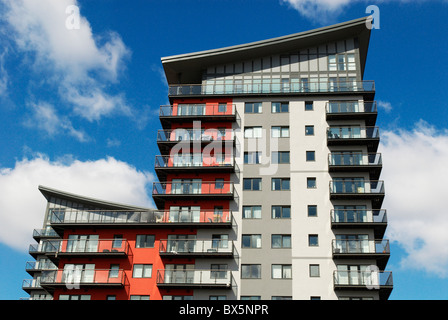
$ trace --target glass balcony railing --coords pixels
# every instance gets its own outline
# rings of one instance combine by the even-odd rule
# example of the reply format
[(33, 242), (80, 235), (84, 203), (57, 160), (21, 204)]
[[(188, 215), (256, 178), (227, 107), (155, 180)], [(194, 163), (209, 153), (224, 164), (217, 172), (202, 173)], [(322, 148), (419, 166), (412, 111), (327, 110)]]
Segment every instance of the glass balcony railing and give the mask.
[(204, 156), (201, 152), (196, 154), (176, 154), (169, 156), (161, 155), (157, 155), (155, 161), (155, 169), (162, 168), (173, 168), (171, 169), (180, 168), (232, 168), (235, 164), (234, 155), (230, 154), (223, 154), (218, 157), (215, 155)]
[(382, 166), (382, 157), (381, 153), (370, 153), (352, 152), (348, 152), (340, 153), (334, 152), (329, 154), (328, 160), (329, 166), (347, 166), (345, 167), (358, 166), (362, 167), (371, 166)]
[(178, 129), (166, 130), (159, 130), (157, 136), (157, 142), (169, 142), (173, 143), (186, 142), (200, 142), (227, 141), (234, 141), (234, 131), (231, 129), (209, 129), (205, 130), (199, 129), (194, 129), (176, 128)]
[(360, 224), (364, 223), (367, 224), (371, 223), (380, 224), (387, 224), (387, 215), (386, 210), (382, 209), (375, 210), (359, 209), (332, 209), (331, 212), (331, 222), (334, 224)]
[(334, 271), (334, 282), (335, 288), (341, 289), (345, 287), (348, 288), (358, 287), (362, 288), (363, 287), (367, 289), (380, 289), (383, 287), (392, 287), (393, 283), (392, 272), (388, 271)]
[(236, 82), (217, 84), (201, 84), (169, 85), (169, 96), (195, 95), (227, 95), (250, 94), (271, 94), (317, 93), (340, 92), (371, 92), (375, 91), (375, 85), (374, 81), (347, 81), (300, 81), (283, 82), (243, 83)]
[(208, 117), (236, 117), (236, 108), (235, 104), (224, 103), (222, 104), (216, 103), (212, 104), (208, 103), (204, 104), (186, 104), (166, 105), (160, 106), (159, 116), (163, 118), (165, 117), (174, 118), (185, 118), (192, 117), (196, 118), (205, 116)]
[(44, 261), (30, 261), (26, 262), (26, 270), (52, 270), (57, 269), (57, 267), (53, 262), (46, 260)]
[(233, 255), (234, 246), (233, 241), (225, 240), (208, 240), (186, 239), (164, 239), (159, 241), (159, 250), (160, 254), (173, 254), (178, 256), (181, 255), (190, 255), (213, 256), (217, 256), (221, 255), (225, 256), (229, 256)]
[(385, 239), (379, 240), (355, 239), (348, 239), (350, 240), (342, 239), (333, 239), (332, 246), (333, 254), (337, 254), (339, 255), (344, 254), (351, 255), (355, 254), (370, 255), (381, 255), (390, 254), (389, 240)]
[(59, 235), (51, 228), (46, 228), (44, 229), (34, 229), (33, 232), (33, 236), (34, 238), (49, 237), (59, 237)]
[(174, 182), (153, 182), (153, 190), (152, 192), (153, 196), (158, 196), (163, 195), (175, 197), (178, 196), (200, 196), (204, 195), (209, 196), (233, 196), (234, 192), (234, 183), (227, 181), (215, 181), (209, 182), (197, 181), (193, 181), (196, 179), (192, 179), (192, 180), (188, 182), (184, 181)]
[[(124, 211), (93, 210), (91, 211), (69, 211), (65, 212), (60, 210), (55, 210), (50, 212), (50, 221), (55, 226), (61, 227), (65, 225), (69, 226), (79, 224), (88, 224), (127, 225), (133, 225), (138, 224), (145, 225), (183, 223), (191, 223), (196, 224), (198, 223), (231, 224), (232, 220), (232, 211), (223, 209), (211, 210), (198, 209), (184, 210), (179, 210)], [(57, 252), (59, 249), (59, 242), (46, 241), (45, 243), (49, 243), (47, 248), (39, 248), (39, 245), (31, 245), (29, 250), (45, 252)]]
[(379, 127), (370, 127), (348, 126), (334, 126), (327, 129), (327, 135), (328, 141), (346, 140), (367, 139), (380, 139), (379, 131)]
[(360, 178), (356, 178), (350, 179), (351, 178), (341, 179), (343, 178), (330, 181), (330, 194), (347, 194), (347, 195), (351, 194), (380, 195), (384, 195), (385, 189), (383, 181), (367, 181)]
[(121, 254), (128, 255), (130, 248), (127, 241), (123, 239), (114, 239), (110, 240), (104, 239), (66, 239), (62, 240), (45, 240), (37, 245), (30, 245), (30, 253), (55, 254), (61, 255), (80, 254), (88, 255), (97, 254)]
[(185, 286), (190, 287), (194, 286), (197, 287), (218, 287), (231, 288), (232, 284), (232, 276), (230, 270), (222, 270), (218, 269), (214, 270), (202, 270), (190, 269), (178, 270), (157, 270), (157, 286), (166, 286), (181, 287)]
[(72, 267), (50, 271), (43, 271), (40, 280), (40, 284), (42, 287), (51, 286), (67, 286), (67, 288), (76, 288), (77, 286), (92, 285), (99, 286), (97, 285), (112, 286), (123, 286), (128, 283), (128, 280), (124, 270), (120, 269), (86, 269), (80, 268), (76, 265), (72, 265)]
[(326, 114), (345, 114), (352, 113), (356, 114), (369, 113), (377, 113), (377, 101), (370, 102), (364, 101), (331, 101), (326, 103)]

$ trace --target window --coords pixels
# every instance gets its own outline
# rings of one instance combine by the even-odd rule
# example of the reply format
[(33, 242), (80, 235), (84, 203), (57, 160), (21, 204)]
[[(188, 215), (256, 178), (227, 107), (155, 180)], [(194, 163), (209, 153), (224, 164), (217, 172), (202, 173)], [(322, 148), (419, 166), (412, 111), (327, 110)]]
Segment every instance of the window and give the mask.
[(122, 246), (123, 235), (114, 235), (113, 243), (112, 244), (112, 248), (121, 248)]
[(109, 278), (118, 278), (119, 274), (119, 264), (111, 264), (110, 267), (109, 274)]
[(215, 189), (223, 189), (224, 187), (224, 179), (222, 178), (216, 178), (215, 181)]
[(290, 162), (290, 152), (288, 151), (275, 151), (273, 152), (272, 153), (271, 159), (271, 163), (276, 164), (286, 164)]
[(187, 296), (171, 295), (165, 295), (161, 297), (163, 298), (161, 299), (166, 300), (193, 300), (193, 296)]
[(317, 217), (317, 205), (308, 205), (307, 209), (308, 215), (308, 217)]
[(315, 151), (306, 151), (306, 161), (315, 161)]
[(209, 300), (227, 300), (227, 296), (225, 295), (220, 295), (216, 296), (209, 296)]
[(271, 247), (274, 248), (291, 248), (291, 235), (285, 235), (277, 234), (273, 234), (271, 237)]
[(335, 71), (337, 70), (336, 55), (329, 55), (328, 58), (328, 67), (329, 71)]
[(314, 135), (314, 126), (312, 125), (306, 125), (305, 128), (305, 135), (307, 136)]
[(136, 248), (154, 248), (155, 235), (137, 235), (136, 240)]
[(289, 136), (289, 127), (287, 126), (275, 126), (271, 127), (271, 137), (278, 138), (288, 138)]
[(310, 300), (321, 300), (321, 297), (319, 296), (312, 296), (311, 295)]
[(275, 279), (291, 279), (292, 277), (292, 265), (285, 265), (277, 264), (273, 264), (272, 267), (272, 278)]
[(271, 300), (292, 300), (292, 296), (273, 296), (272, 295)]
[(91, 296), (89, 295), (61, 295), (63, 294), (59, 295), (59, 300), (91, 300)]
[(308, 235), (308, 242), (309, 246), (318, 246), (318, 235), (313, 234), (309, 234), (311, 235)]
[(242, 235), (242, 248), (261, 248), (261, 235), (257, 234), (254, 234), (250, 235)]
[(309, 267), (309, 276), (312, 277), (320, 277), (320, 265), (312, 264), (310, 264)]
[(211, 264), (211, 270), (210, 277), (213, 279), (226, 279), (227, 277), (227, 264)]
[(273, 191), (282, 190), (290, 190), (290, 178), (272, 178), (272, 189)]
[(133, 274), (133, 278), (151, 278), (152, 272), (152, 264), (136, 264), (134, 265)]
[(221, 113), (225, 113), (227, 110), (227, 104), (225, 103), (219, 103), (218, 106), (218, 112)]
[(316, 178), (314, 177), (311, 177), (307, 178), (307, 188), (314, 188), (312, 189), (316, 188)]
[(241, 300), (261, 300), (261, 296), (241, 296)]
[(348, 70), (353, 71), (351, 70), (356, 70), (355, 55), (353, 54), (347, 54), (347, 66)]
[(262, 128), (261, 126), (259, 127), (245, 127), (244, 130), (244, 137), (247, 138), (262, 138)]
[(245, 152), (244, 155), (244, 164), (260, 164), (260, 156), (261, 152)]
[(241, 267), (241, 278), (244, 279), (260, 279), (261, 277), (261, 265), (259, 264), (243, 264)]
[(260, 191), (262, 187), (261, 186), (261, 178), (244, 178), (243, 181), (243, 190), (249, 190), (256, 191)]
[(243, 206), (243, 219), (261, 219), (261, 206)]
[(274, 113), (285, 113), (289, 112), (289, 103), (287, 102), (272, 102), (271, 108), (271, 112)]
[(106, 300), (116, 300), (116, 296), (114, 295), (107, 295)]
[(314, 107), (313, 106), (313, 101), (306, 101), (305, 104), (305, 111), (313, 111)]
[(258, 103), (245, 103), (245, 113), (262, 113), (262, 103), (260, 102), (256, 102)]
[(150, 300), (150, 296), (148, 295), (131, 295), (130, 298), (130, 300)]
[(290, 218), (291, 216), (291, 207), (289, 206), (272, 206), (272, 218), (275, 219), (281, 219)]

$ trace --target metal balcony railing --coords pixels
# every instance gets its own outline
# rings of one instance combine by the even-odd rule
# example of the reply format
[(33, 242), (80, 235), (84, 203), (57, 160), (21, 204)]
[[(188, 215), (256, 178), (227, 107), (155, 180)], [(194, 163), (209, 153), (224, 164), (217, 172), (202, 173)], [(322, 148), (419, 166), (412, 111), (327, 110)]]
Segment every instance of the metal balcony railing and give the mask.
[(326, 103), (326, 114), (343, 114), (352, 113), (356, 114), (369, 113), (377, 113), (377, 101), (370, 102), (364, 101), (331, 101)]
[[(61, 227), (65, 225), (89, 224), (96, 225), (133, 225), (137, 224), (146, 225), (160, 225), (178, 223), (211, 223), (218, 224), (223, 223), (228, 224), (232, 222), (232, 211), (228, 210), (195, 210), (170, 210), (126, 211), (98, 210), (86, 211), (69, 211), (65, 212), (60, 210), (55, 210), (50, 212), (50, 221), (55, 226)], [(53, 244), (49, 241), (45, 242), (50, 242), (49, 249), (39, 249), (39, 245), (30, 245), (30, 251), (38, 252), (38, 250), (45, 251), (57, 252), (59, 248), (58, 241)]]
[(128, 283), (128, 280), (124, 270), (120, 269), (86, 269), (80, 268), (76, 265), (73, 265), (73, 268), (67, 268), (50, 271), (43, 271), (40, 280), (40, 284), (42, 287), (51, 286), (67, 286), (67, 288), (76, 288), (76, 286), (89, 285), (93, 285), (98, 286), (102, 285), (107, 286), (123, 286)]
[(162, 195), (173, 196), (194, 196), (209, 195), (216, 196), (225, 195), (232, 196), (234, 192), (234, 183), (229, 181), (221, 181), (217, 182), (213, 181), (212, 182), (196, 181), (193, 180), (189, 182), (182, 181), (180, 182), (154, 182), (152, 194), (158, 196)]
[(172, 143), (187, 142), (201, 142), (201, 143), (217, 141), (234, 141), (234, 129), (210, 129), (204, 130), (200, 129), (196, 129), (176, 128), (178, 129), (162, 130), (158, 130), (157, 139), (158, 142), (168, 142)]
[(342, 223), (340, 224), (355, 224), (370, 223), (387, 224), (387, 215), (386, 210), (382, 209), (375, 210), (359, 209), (332, 209), (330, 213), (331, 215), (331, 222), (334, 224)]
[(329, 154), (328, 160), (329, 166), (382, 166), (382, 157), (381, 153), (370, 153), (352, 152), (348, 152), (340, 153), (334, 152)]
[(327, 129), (327, 135), (328, 141), (335, 141), (339, 140), (339, 141), (347, 139), (347, 140), (354, 139), (380, 139), (379, 128), (377, 127), (370, 127), (348, 126), (334, 126)]
[(392, 287), (393, 283), (392, 272), (388, 271), (334, 271), (334, 284), (335, 288), (341, 289), (345, 287), (351, 289), (355, 287), (369, 289), (380, 289), (383, 287)]
[(374, 81), (308, 81), (296, 82), (292, 79), (291, 81), (286, 83), (274, 82), (252, 83), (242, 83), (235, 82), (219, 84), (196, 84), (174, 85), (169, 86), (169, 96), (196, 95), (228, 95), (251, 94), (273, 94), (288, 93), (292, 94), (297, 93), (317, 93), (340, 92), (371, 92), (375, 91), (375, 85)]
[(123, 254), (127, 255), (129, 253), (130, 247), (125, 239), (83, 239), (66, 239), (62, 240), (43, 240), (39, 245), (30, 245), (30, 253), (55, 254), (61, 255), (80, 254), (86, 255), (99, 254)]
[(372, 255), (381, 255), (390, 254), (389, 240), (385, 239), (379, 240), (363, 240), (365, 239), (348, 240), (334, 239), (332, 242), (332, 252), (339, 255), (344, 254), (351, 255), (355, 254)]
[(213, 117), (236, 117), (236, 105), (228, 103), (205, 103), (203, 104), (187, 104), (165, 105), (160, 106), (159, 116), (162, 117), (175, 118), (192, 117), (197, 118), (202, 116)]
[(155, 162), (155, 168), (205, 168), (210, 167), (221, 168), (229, 168), (235, 166), (235, 160), (233, 154), (223, 154), (218, 157), (216, 155), (212, 156), (205, 156), (200, 153), (195, 154), (177, 154), (166, 156), (168, 155), (156, 155)]
[(232, 275), (230, 270), (203, 270), (188, 269), (184, 270), (157, 270), (157, 285), (169, 287), (169, 286), (176, 287), (190, 286), (191, 287), (200, 287), (231, 288), (232, 284)]
[(229, 256), (233, 254), (234, 246), (233, 241), (225, 240), (208, 240), (186, 239), (164, 239), (159, 241), (159, 253), (163, 254), (184, 255), (192, 255), (211, 256), (218, 255)]
[(352, 178), (354, 179), (346, 178), (347, 179), (334, 180), (330, 181), (330, 194), (355, 195), (363, 194), (366, 195), (384, 195), (385, 191), (384, 182), (382, 181), (372, 181), (360, 179)]

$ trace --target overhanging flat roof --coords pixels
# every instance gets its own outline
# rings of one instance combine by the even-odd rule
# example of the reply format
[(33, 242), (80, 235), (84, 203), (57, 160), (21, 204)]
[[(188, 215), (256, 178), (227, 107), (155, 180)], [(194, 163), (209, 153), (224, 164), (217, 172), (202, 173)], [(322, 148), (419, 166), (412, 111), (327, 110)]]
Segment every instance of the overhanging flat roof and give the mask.
[(192, 53), (170, 56), (161, 58), (168, 84), (196, 84), (201, 83), (203, 70), (209, 66), (218, 65), (268, 56), (275, 54), (285, 54), (289, 52), (297, 52), (298, 50), (318, 45), (332, 41), (336, 41), (353, 37), (358, 38), (359, 49), (361, 60), (361, 73), (363, 76), (367, 55), (371, 30), (367, 28), (366, 22), (373, 19), (369, 16), (325, 27), (280, 37), (217, 49), (196, 52)]
[(69, 201), (77, 202), (96, 207), (103, 209), (114, 210), (122, 210), (145, 211), (151, 211), (155, 209), (151, 209), (142, 207), (133, 206), (106, 201), (74, 194), (59, 190), (39, 185), (38, 190), (43, 194), (45, 198), (49, 201), (51, 197), (62, 199)]

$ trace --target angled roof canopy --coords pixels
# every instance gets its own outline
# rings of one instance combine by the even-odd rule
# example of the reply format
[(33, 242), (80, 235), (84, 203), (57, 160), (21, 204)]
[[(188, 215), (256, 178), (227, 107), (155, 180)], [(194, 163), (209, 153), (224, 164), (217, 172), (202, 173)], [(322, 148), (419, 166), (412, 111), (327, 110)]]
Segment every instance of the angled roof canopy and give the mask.
[(95, 207), (107, 210), (121, 210), (144, 211), (150, 211), (154, 209), (152, 209), (122, 204), (101, 200), (87, 197), (70, 193), (63, 191), (50, 188), (40, 185), (38, 188), (45, 198), (49, 201), (51, 197), (81, 203)]
[(363, 74), (367, 55), (370, 36), (370, 29), (367, 28), (366, 22), (373, 19), (369, 16), (338, 24), (285, 36), (239, 45), (204, 51), (165, 57), (161, 58), (168, 84), (194, 84), (201, 83), (203, 69), (210, 66), (229, 63), (263, 57), (275, 54), (294, 52), (302, 49), (332, 41), (342, 40), (351, 37), (357, 37), (358, 41), (361, 60), (361, 74)]

